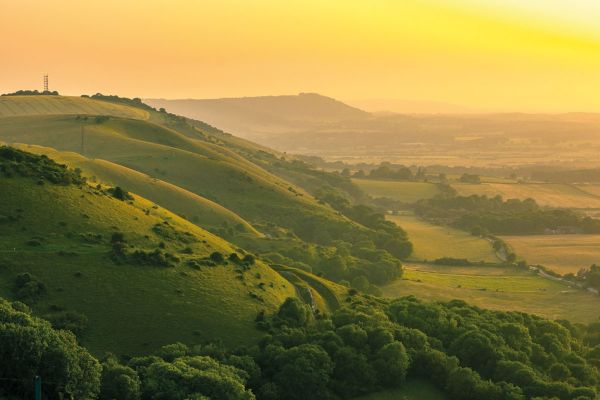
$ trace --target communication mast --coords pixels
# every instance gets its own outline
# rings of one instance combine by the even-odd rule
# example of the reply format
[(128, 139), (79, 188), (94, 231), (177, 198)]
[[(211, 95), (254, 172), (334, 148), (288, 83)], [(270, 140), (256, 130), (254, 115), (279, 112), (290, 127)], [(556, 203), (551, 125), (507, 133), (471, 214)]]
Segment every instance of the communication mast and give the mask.
[(44, 77), (44, 92), (48, 92), (49, 91), (48, 86), (48, 74), (45, 74)]

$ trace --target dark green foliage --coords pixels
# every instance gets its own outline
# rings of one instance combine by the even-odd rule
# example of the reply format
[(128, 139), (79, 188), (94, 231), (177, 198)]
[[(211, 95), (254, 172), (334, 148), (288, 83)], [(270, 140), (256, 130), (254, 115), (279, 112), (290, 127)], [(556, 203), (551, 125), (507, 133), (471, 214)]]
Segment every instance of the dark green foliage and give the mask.
[(214, 252), (210, 254), (210, 260), (217, 264), (221, 264), (224, 263), (225, 259), (222, 253), (218, 252)]
[(141, 383), (138, 375), (135, 370), (125, 365), (121, 365), (115, 357), (111, 355), (102, 363), (102, 376), (99, 400), (112, 400), (116, 399), (123, 400), (139, 400), (141, 396)]
[(460, 178), (460, 182), (464, 183), (479, 184), (481, 183), (481, 180), (479, 175), (473, 174), (464, 173)]
[(86, 316), (80, 313), (73, 311), (60, 311), (44, 315), (44, 318), (51, 322), (54, 329), (68, 330), (79, 336), (83, 333), (87, 326), (88, 320)]
[(437, 259), (433, 261), (434, 264), (439, 265), (460, 266), (469, 266), (473, 264), (473, 263), (466, 259), (462, 259), (447, 257), (443, 257)]
[(46, 285), (42, 282), (38, 280), (38, 278), (28, 273), (23, 273), (16, 276), (15, 281), (14, 289), (15, 297), (20, 300), (27, 302), (34, 302), (42, 296), (46, 294), (47, 290)]
[(370, 171), (368, 177), (369, 179), (386, 180), (392, 180), (405, 181), (413, 179), (413, 174), (411, 170), (407, 167), (402, 165), (394, 165), (388, 162), (382, 162), (380, 166)]
[(66, 331), (55, 331), (48, 322), (18, 311), (4, 300), (0, 299), (0, 369), (0, 396), (16, 396), (20, 398), (33, 398), (33, 382), (36, 375), (43, 377), (45, 395), (50, 399), (59, 399), (59, 393), (63, 393), (65, 398), (92, 399), (96, 397), (100, 386), (100, 365), (86, 350), (78, 345), (73, 334)]
[(388, 387), (401, 386), (406, 376), (409, 365), (409, 357), (404, 346), (401, 342), (391, 342), (382, 347), (376, 354), (376, 357), (373, 364), (381, 382)]
[(129, 200), (133, 200), (133, 197), (125, 190), (118, 186), (117, 187), (108, 189), (109, 193), (114, 197), (119, 200), (124, 201)]
[(41, 91), (41, 92), (37, 90), (18, 90), (18, 91), (10, 93), (3, 94), (0, 96), (32, 96), (47, 95), (57, 96), (60, 94), (56, 91)]
[(279, 322), (288, 326), (293, 327), (300, 327), (305, 326), (308, 321), (310, 317), (310, 311), (299, 299), (295, 298), (288, 298), (281, 306), (277, 314), (277, 318)]
[(65, 185), (72, 184), (81, 184), (85, 182), (85, 178), (81, 177), (79, 173), (69, 169), (65, 166), (56, 163), (44, 155), (39, 156), (9, 147), (5, 146), (0, 146), (0, 172), (6, 177), (19, 176), (45, 180), (54, 184), (61, 184)]
[(505, 201), (499, 196), (492, 198), (484, 196), (473, 195), (468, 197), (458, 196), (438, 196), (432, 199), (422, 200), (415, 205), (415, 212), (421, 217), (437, 223), (448, 224), (469, 232), (489, 232), (493, 234), (541, 234), (549, 232), (568, 233), (580, 232), (585, 233), (595, 233), (600, 232), (600, 222), (569, 209), (554, 209), (542, 208), (532, 199), (521, 200), (517, 199), (510, 199)]
[[(241, 368), (221, 362), (206, 354), (205, 348), (190, 349), (180, 343), (161, 349), (158, 357), (153, 356), (149, 357), (134, 358), (129, 362), (129, 366), (136, 370), (141, 378), (142, 398), (150, 400), (185, 400), (192, 399), (255, 400), (254, 395), (244, 387), (250, 374)], [(252, 371), (252, 367), (248, 360), (234, 359), (232, 364), (242, 365)], [(216, 356), (222, 356), (222, 352), (218, 352)]]

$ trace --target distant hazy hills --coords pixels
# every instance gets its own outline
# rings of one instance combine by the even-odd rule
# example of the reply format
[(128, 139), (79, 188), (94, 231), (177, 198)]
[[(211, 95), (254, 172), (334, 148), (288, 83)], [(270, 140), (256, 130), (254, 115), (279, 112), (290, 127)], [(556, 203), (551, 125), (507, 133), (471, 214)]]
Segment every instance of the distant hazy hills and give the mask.
[(360, 120), (368, 118), (370, 114), (357, 108), (350, 106), (332, 98), (312, 93), (302, 93), (298, 95), (252, 97), (212, 99), (183, 99), (179, 100), (147, 99), (143, 101), (156, 108), (164, 108), (169, 112), (204, 121), (212, 125), (217, 126), (225, 131), (237, 134), (243, 137), (254, 138), (263, 134), (282, 132), (294, 132), (303, 131), (310, 127), (324, 127), (333, 123), (344, 121)]

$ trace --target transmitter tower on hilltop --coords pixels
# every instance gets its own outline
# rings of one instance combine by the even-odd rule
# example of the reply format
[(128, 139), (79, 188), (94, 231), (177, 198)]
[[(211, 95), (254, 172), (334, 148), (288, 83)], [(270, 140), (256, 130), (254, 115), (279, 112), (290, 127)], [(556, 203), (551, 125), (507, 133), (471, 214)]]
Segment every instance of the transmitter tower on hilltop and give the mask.
[(43, 78), (44, 92), (48, 92), (49, 91), (48, 86), (49, 88), (48, 83), (48, 74), (45, 74)]

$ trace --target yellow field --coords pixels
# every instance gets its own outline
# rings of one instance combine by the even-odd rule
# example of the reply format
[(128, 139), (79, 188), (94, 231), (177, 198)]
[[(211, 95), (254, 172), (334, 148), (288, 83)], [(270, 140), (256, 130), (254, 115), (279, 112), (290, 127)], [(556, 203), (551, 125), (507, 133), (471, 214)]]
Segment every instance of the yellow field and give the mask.
[(485, 195), (492, 197), (499, 195), (506, 199), (516, 198), (521, 199), (531, 198), (535, 199), (537, 203), (544, 206), (574, 208), (600, 208), (600, 196), (587, 192), (576, 186), (564, 184), (552, 184), (532, 183), (528, 184), (494, 183), (470, 184), (455, 183), (451, 186), (456, 189), (459, 195), (466, 196), (475, 194), (480, 195)]
[(434, 260), (442, 257), (463, 258), (473, 261), (497, 262), (499, 261), (489, 241), (471, 235), (465, 232), (448, 227), (434, 225), (410, 215), (389, 215), (387, 218), (399, 225), (406, 230), (414, 247), (413, 254), (411, 258), (415, 260)]
[(352, 182), (361, 188), (365, 192), (375, 198), (385, 197), (397, 200), (406, 203), (413, 203), (421, 199), (429, 199), (440, 193), (439, 189), (435, 184), (422, 182), (383, 181), (364, 179), (353, 179)]
[(586, 268), (595, 263), (600, 265), (600, 235), (534, 235), (530, 236), (506, 236), (502, 238), (512, 247), (517, 255), (531, 264), (541, 264), (561, 274), (565, 274), (570, 272), (575, 273), (582, 268)]
[(147, 111), (137, 108), (125, 105), (112, 103), (104, 101), (78, 97), (58, 96), (2, 96), (0, 99), (0, 117), (24, 116), (35, 115), (108, 115), (118, 117), (141, 119), (149, 119), (149, 114)]
[(405, 272), (402, 279), (382, 287), (384, 296), (390, 298), (414, 295), (423, 299), (447, 301), (454, 299), (460, 299), (480, 307), (508, 311), (519, 311), (535, 314), (552, 319), (565, 319), (575, 322), (589, 322), (597, 319), (600, 315), (600, 296), (537, 276), (531, 272), (501, 267), (459, 267), (416, 265), (405, 265)]

